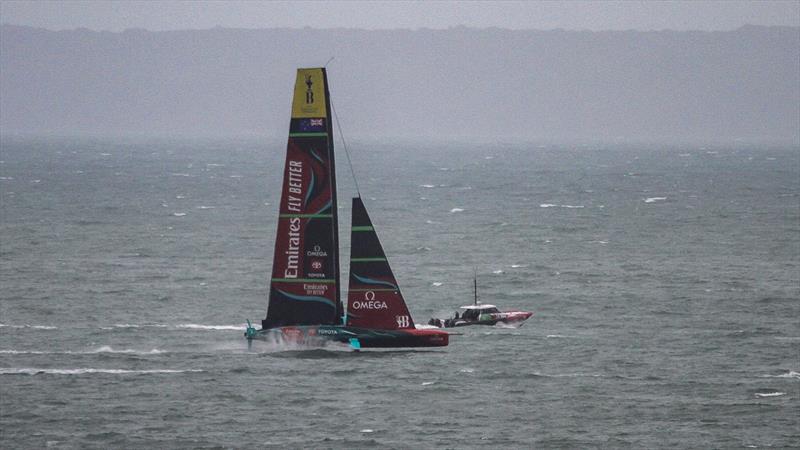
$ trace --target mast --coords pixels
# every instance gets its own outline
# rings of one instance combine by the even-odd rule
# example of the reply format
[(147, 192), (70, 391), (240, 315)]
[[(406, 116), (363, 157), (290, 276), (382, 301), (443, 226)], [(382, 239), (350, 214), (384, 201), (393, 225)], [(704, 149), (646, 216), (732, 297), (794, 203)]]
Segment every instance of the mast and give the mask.
[(297, 69), (285, 163), (270, 287), (267, 316), (262, 322), (262, 328), (296, 325), (339, 324), (342, 309), (339, 292), (338, 216), (336, 199), (335, 164), (329, 94), (325, 69), (321, 68)]
[(477, 291), (477, 273), (475, 269), (474, 276), (474, 306), (477, 306), (478, 302)]
[(336, 319), (336, 323), (343, 323), (344, 310), (340, 295), (340, 273), (338, 229), (338, 213), (336, 173), (335, 166), (334, 142), (333, 135), (333, 120), (331, 120), (331, 105), (326, 68), (321, 68), (324, 84), (326, 116), (329, 120), (326, 121), (330, 169), (331, 188), (333, 223), (332, 238), (335, 256), (333, 257), (335, 285)]

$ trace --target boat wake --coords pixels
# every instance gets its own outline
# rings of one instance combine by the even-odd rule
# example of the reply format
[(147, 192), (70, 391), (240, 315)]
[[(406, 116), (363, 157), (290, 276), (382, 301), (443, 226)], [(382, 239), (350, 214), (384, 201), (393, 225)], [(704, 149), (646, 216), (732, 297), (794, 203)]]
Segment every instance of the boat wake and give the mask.
[(244, 323), (236, 325), (215, 325), (195, 324), (191, 323), (185, 324), (174, 324), (170, 325), (166, 324), (122, 324), (118, 323), (111, 326), (101, 327), (101, 329), (109, 330), (117, 328), (120, 329), (155, 328), (171, 329), (194, 330), (219, 331), (227, 331), (234, 330), (241, 331), (245, 329), (247, 325)]
[(299, 352), (303, 353), (312, 352), (352, 352), (352, 348), (349, 345), (329, 340), (322, 339), (308, 340), (301, 342), (283, 338), (282, 336), (276, 334), (274, 335), (269, 335), (264, 339), (252, 340), (248, 347), (249, 352), (264, 353), (283, 353), (290, 352), (295, 353)]
[(125, 349), (115, 349), (110, 346), (102, 346), (96, 349), (81, 351), (46, 351), (24, 350), (0, 350), (0, 354), (97, 354), (101, 353), (136, 354), (149, 355), (166, 353), (165, 351), (155, 348), (148, 351), (147, 350)]
[(245, 323), (237, 325), (212, 325), (190, 324), (179, 324), (174, 326), (175, 328), (182, 329), (210, 330), (214, 331), (219, 330), (242, 330), (247, 327)]
[(154, 374), (168, 374), (204, 372), (204, 370), (194, 369), (187, 369), (183, 370), (175, 369), (153, 369), (145, 370), (113, 369), (82, 368), (64, 369), (41, 368), (0, 368), (0, 375), (37, 375), (41, 374), (64, 375), (101, 374), (127, 375)]

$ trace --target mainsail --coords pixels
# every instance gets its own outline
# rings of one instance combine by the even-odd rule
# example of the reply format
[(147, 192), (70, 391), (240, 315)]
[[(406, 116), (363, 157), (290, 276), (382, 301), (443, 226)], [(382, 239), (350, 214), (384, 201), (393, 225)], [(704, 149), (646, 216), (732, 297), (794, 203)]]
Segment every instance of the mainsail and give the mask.
[(350, 276), (347, 301), (347, 326), (390, 330), (397, 329), (414, 329), (415, 327), (388, 261), (361, 198), (353, 198), (351, 244)]
[(262, 322), (263, 328), (297, 325), (336, 324), (341, 323), (342, 308), (339, 293), (338, 229), (334, 154), (328, 85), (325, 68), (298, 69), (295, 86), (284, 174), (267, 315)]

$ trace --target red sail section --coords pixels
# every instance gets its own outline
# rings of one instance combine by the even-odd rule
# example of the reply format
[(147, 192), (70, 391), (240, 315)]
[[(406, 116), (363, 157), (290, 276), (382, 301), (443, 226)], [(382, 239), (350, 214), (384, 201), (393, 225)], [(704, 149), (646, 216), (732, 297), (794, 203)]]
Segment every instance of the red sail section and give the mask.
[(354, 198), (352, 212), (351, 254), (350, 275), (347, 303), (347, 326), (390, 330), (399, 329), (415, 329), (412, 319), (368, 214), (360, 198)]
[(294, 325), (333, 324), (340, 322), (341, 309), (338, 286), (339, 272), (335, 172), (326, 75), (324, 69), (299, 69), (297, 73), (281, 200), (272, 271), (267, 317), (262, 323), (263, 328)]

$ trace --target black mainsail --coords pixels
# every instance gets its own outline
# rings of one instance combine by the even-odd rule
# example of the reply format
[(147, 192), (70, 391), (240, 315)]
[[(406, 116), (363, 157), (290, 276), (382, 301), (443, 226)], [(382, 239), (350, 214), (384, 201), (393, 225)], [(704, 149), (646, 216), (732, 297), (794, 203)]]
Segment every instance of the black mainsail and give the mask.
[(267, 315), (262, 322), (262, 328), (302, 325), (340, 324), (343, 309), (340, 298), (339, 280), (338, 224), (334, 150), (327, 75), (324, 67), (297, 70), (278, 222)]

